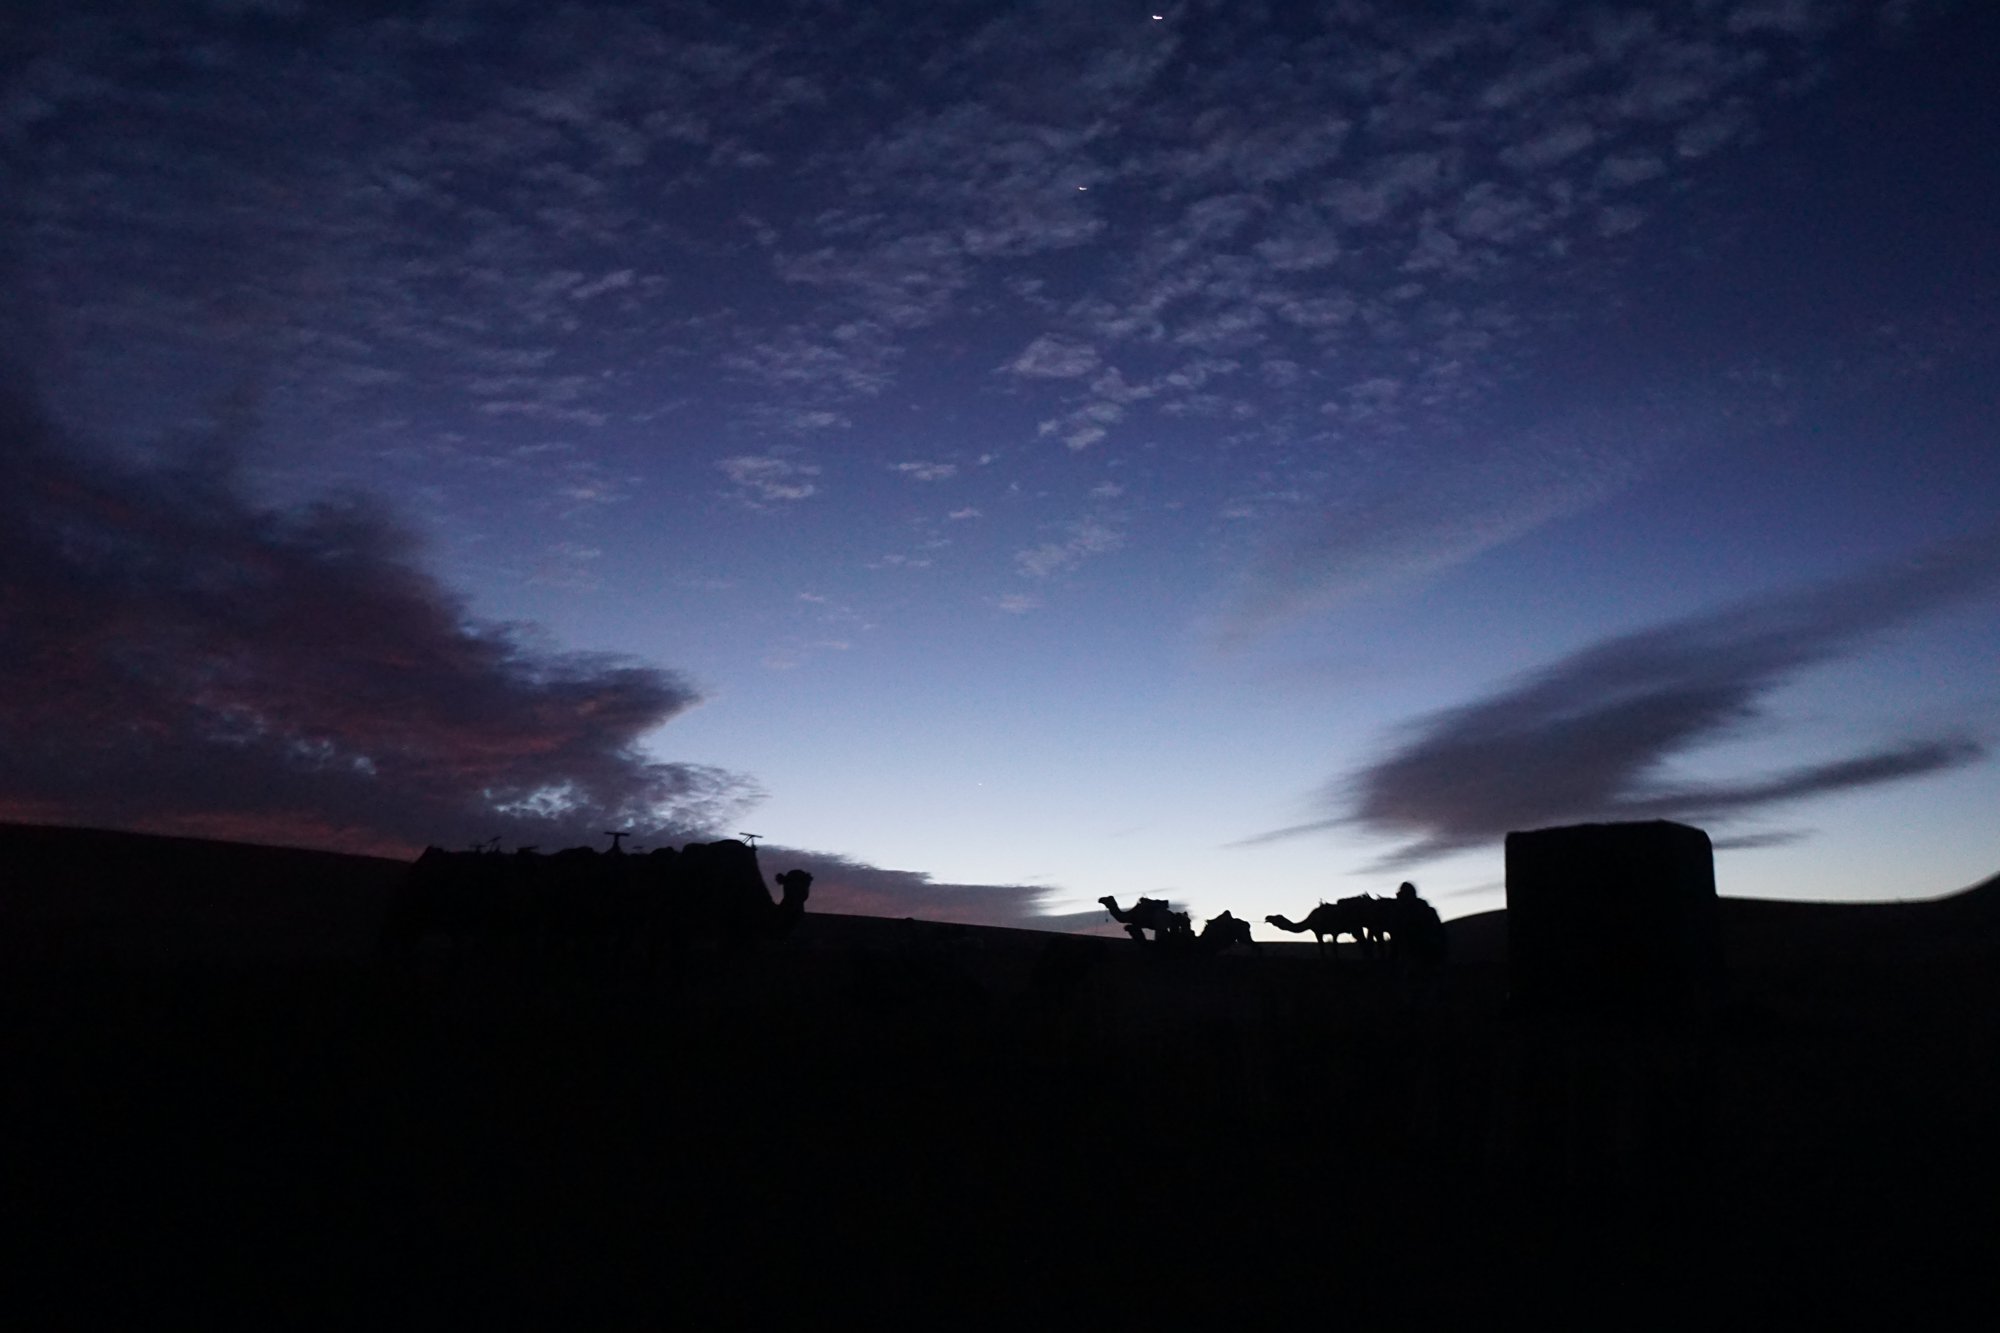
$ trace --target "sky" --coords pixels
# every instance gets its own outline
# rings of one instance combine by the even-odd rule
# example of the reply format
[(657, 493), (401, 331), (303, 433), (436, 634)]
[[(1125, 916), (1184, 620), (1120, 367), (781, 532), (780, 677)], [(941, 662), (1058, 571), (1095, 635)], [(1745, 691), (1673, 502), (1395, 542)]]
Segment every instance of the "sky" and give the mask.
[(413, 855), (424, 844), (574, 845), (629, 828), (639, 845), (756, 832), (767, 869), (810, 866), (819, 909), (1064, 928), (1101, 924), (1106, 893), (1257, 919), (1412, 879), (1447, 918), (1503, 905), (1506, 832), (1583, 821), (1674, 818), (1709, 830), (1724, 895), (1842, 900), (1936, 897), (2000, 870), (2000, 448), (2000, 84), (2000, 11), (1966, 0), (1688, 0), (1648, 5), (1541, 2), (787, 4), (16, 0), (0, 48), (0, 817)]

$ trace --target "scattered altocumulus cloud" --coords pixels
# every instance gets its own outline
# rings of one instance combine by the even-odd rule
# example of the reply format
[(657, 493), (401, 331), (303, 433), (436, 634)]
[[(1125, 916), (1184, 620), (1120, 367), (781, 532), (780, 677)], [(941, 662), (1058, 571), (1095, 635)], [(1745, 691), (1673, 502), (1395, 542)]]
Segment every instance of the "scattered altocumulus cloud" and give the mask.
[(958, 465), (942, 462), (906, 461), (890, 465), (892, 471), (919, 482), (935, 482), (949, 479), (958, 473)]
[(1115, 551), (1123, 545), (1123, 536), (1117, 529), (1098, 519), (1082, 519), (1067, 525), (1061, 538), (1017, 552), (1016, 563), (1021, 572), (1035, 578), (1045, 579), (1072, 569), (1091, 557)]
[(821, 473), (817, 466), (774, 455), (738, 456), (720, 460), (715, 464), (739, 489), (739, 495), (753, 502), (792, 502), (807, 499), (817, 492), (818, 486), (812, 479)]
[[(811, 498), (821, 483), (777, 441), (837, 433), (867, 448), (859, 424), (891, 402), (977, 392), (998, 374), (1052, 449), (1107, 452), (1167, 431), (1262, 431), (1255, 471), (1296, 470), (1285, 443), (1326, 435), (1342, 446), (1450, 437), (1547, 328), (1566, 326), (1664, 201), (1824, 66), (1826, 45), (1863, 7), (1787, 0), (1613, 11), (1571, 6), (1409, 7), (1362, 0), (1275, 27), (1252, 8), (1173, 11), (1157, 23), (1023, 6), (974, 25), (914, 6), (891, 17), (840, 9), (719, 16), (696, 44), (650, 8), (470, 10), (447, 18), (329, 20), (297, 5), (280, 38), (240, 6), (161, 10), (108, 37), (85, 17), (55, 25), (0, 107), (0, 136), (28, 165), (0, 208), (94, 404), (173, 397), (215, 365), (268, 364), (308, 428), (386, 453), (484, 466), (514, 438), (603, 437), (670, 411), (704, 412), (753, 440), (721, 464), (743, 499), (766, 506)], [(1528, 466), (1485, 479), (1503, 492), (1422, 535), (1403, 522), (1382, 565), (1420, 569), (1592, 502), (1608, 488), (1597, 467), (1567, 491)], [(1338, 570), (1301, 581), (1282, 551), (1264, 563), (1239, 630), (1374, 577), (1307, 535), (1304, 561)], [(882, 68), (859, 103), (835, 90), (890, 34), (911, 59)], [(475, 51), (448, 99), (408, 73), (443, 51)], [(407, 429), (445, 400), (473, 418), (449, 448)], [(180, 276), (156, 256), (184, 236), (230, 263)], [(1367, 497), (1330, 499), (1325, 528), (1342, 529), (1377, 517)]]
[(1006, 367), (1016, 374), (1032, 378), (1075, 379), (1088, 375), (1099, 366), (1099, 354), (1088, 344), (1066, 340), (1050, 335), (1037, 338)]

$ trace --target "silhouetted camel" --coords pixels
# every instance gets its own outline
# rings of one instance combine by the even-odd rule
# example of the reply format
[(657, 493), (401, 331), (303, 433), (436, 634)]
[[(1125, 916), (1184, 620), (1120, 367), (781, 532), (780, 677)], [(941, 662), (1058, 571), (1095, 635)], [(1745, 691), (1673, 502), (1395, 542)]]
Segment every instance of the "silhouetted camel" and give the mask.
[(1108, 895), (1098, 899), (1114, 920), (1123, 925), (1128, 935), (1142, 943), (1148, 942), (1145, 931), (1153, 931), (1152, 943), (1184, 942), (1193, 938), (1191, 922), (1188, 912), (1174, 911), (1166, 901), (1142, 897), (1137, 900), (1129, 912), (1120, 910), (1114, 896)]
[(383, 946), (393, 954), (406, 955), (428, 940), (443, 941), (457, 953), (472, 945), (490, 946), (497, 941), (524, 941), (531, 932), (535, 912), (531, 884), (517, 857), (486, 850), (451, 852), (431, 845), (415, 861), (391, 898), (382, 931)]
[(1260, 947), (1251, 935), (1249, 923), (1232, 915), (1227, 909), (1207, 922), (1196, 941), (1203, 953), (1221, 953), (1236, 944), (1242, 944), (1254, 952), (1260, 952)]
[(1334, 942), (1333, 956), (1338, 957), (1338, 938), (1342, 933), (1353, 936), (1365, 956), (1371, 956), (1393, 927), (1395, 903), (1391, 900), (1358, 895), (1330, 904), (1322, 902), (1301, 922), (1295, 923), (1281, 915), (1267, 916), (1266, 922), (1292, 933), (1313, 932), (1322, 955), (1327, 955), (1327, 942), (1330, 937)]
[(431, 847), (417, 860), (391, 904), (384, 928), (384, 946), (405, 954), (430, 937), (458, 945), (477, 940), (532, 942), (544, 950), (573, 948), (586, 941), (653, 952), (661, 942), (680, 947), (699, 940), (734, 947), (789, 934), (803, 914), (813, 876), (798, 868), (777, 876), (783, 898), (773, 903), (751, 847), (735, 840), (658, 849), (644, 856), (624, 853), (615, 844), (607, 854), (579, 846), (543, 856), (530, 847), (508, 855), (489, 850), (454, 853)]
[(588, 847), (569, 848), (544, 856), (523, 851), (515, 857), (528, 874), (537, 940), (546, 949), (573, 949), (586, 943), (617, 949), (640, 944), (657, 909), (659, 895), (654, 881), (644, 872), (657, 864), (656, 857), (626, 855), (615, 836), (610, 851), (602, 853)]
[(773, 903), (759, 867), (755, 849), (743, 841), (731, 839), (685, 845), (674, 859), (658, 921), (665, 940), (676, 948), (700, 941), (712, 941), (728, 948), (744, 947), (759, 940), (779, 938), (789, 934), (803, 914), (813, 876), (797, 868), (777, 876), (783, 898)]

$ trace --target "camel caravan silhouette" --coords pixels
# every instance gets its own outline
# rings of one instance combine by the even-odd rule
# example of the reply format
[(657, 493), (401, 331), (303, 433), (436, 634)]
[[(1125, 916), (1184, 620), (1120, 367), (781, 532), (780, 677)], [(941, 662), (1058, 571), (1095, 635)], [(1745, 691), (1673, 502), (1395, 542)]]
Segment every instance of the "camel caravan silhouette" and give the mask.
[[(1389, 958), (1431, 964), (1443, 961), (1448, 937), (1439, 914), (1405, 881), (1392, 899), (1359, 894), (1330, 904), (1322, 902), (1300, 923), (1274, 913), (1265, 922), (1292, 933), (1314, 933), (1322, 957), (1337, 958), (1339, 936), (1351, 935), (1366, 958), (1385, 951)], [(1173, 953), (1215, 955), (1237, 945), (1261, 952), (1248, 923), (1226, 910), (1208, 921), (1198, 935), (1193, 929), (1190, 914), (1161, 899), (1141, 897), (1128, 909), (1122, 909), (1113, 895), (1098, 899), (1109, 914), (1137, 942)]]
[(1140, 897), (1129, 911), (1120, 910), (1114, 895), (1107, 895), (1099, 899), (1113, 920), (1124, 926), (1126, 933), (1134, 940), (1144, 944), (1149, 942), (1146, 932), (1152, 932), (1150, 942), (1158, 944), (1182, 943), (1194, 937), (1189, 913), (1173, 910), (1166, 900)]
[(1227, 909), (1207, 922), (1199, 934), (1193, 931), (1189, 912), (1175, 910), (1164, 900), (1140, 897), (1129, 911), (1119, 909), (1115, 896), (1108, 895), (1098, 899), (1114, 920), (1120, 923), (1134, 940), (1176, 952), (1212, 955), (1240, 944), (1257, 953), (1260, 946), (1251, 938), (1249, 922), (1234, 917)]
[(1414, 884), (1405, 881), (1392, 899), (1360, 894), (1317, 906), (1300, 922), (1276, 914), (1266, 917), (1267, 923), (1292, 933), (1312, 933), (1323, 956), (1337, 958), (1339, 936), (1352, 936), (1365, 958), (1385, 951), (1392, 958), (1404, 958), (1423, 963), (1441, 962), (1446, 952), (1447, 935), (1440, 917), (1432, 906), (1417, 894)]
[(494, 844), (457, 852), (431, 846), (417, 859), (389, 907), (382, 940), (391, 955), (406, 958), (427, 942), (441, 943), (454, 951), (559, 951), (594, 945), (653, 959), (701, 945), (736, 951), (790, 934), (804, 912), (813, 876), (797, 868), (776, 876), (782, 897), (772, 900), (752, 845), (736, 839), (658, 848), (643, 854), (624, 852), (620, 831), (607, 852), (579, 846), (544, 855), (534, 846), (503, 854)]

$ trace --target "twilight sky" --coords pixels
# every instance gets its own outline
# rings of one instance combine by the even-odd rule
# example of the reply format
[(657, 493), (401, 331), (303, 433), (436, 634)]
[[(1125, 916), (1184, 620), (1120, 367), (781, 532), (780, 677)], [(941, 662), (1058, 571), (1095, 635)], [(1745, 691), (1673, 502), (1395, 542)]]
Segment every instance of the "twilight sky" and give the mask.
[(1965, 0), (1678, 0), (1674, 3), (1398, 2), (558, 4), (15, 0), (0, 55), (0, 816), (408, 853), (428, 842), (578, 843), (616, 826), (662, 841), (751, 829), (820, 872), (815, 907), (992, 922), (1086, 923), (1105, 892), (1260, 918), (1412, 878), (1448, 917), (1500, 905), (1504, 833), (1577, 820), (1675, 817), (1711, 831), (1724, 894), (1812, 898), (1929, 897), (2000, 870), (2000, 447), (1999, 10)]

